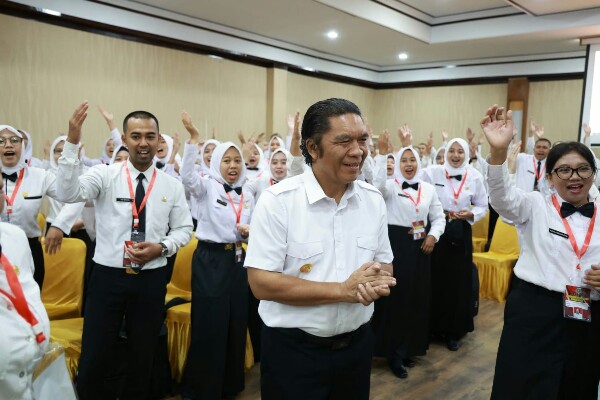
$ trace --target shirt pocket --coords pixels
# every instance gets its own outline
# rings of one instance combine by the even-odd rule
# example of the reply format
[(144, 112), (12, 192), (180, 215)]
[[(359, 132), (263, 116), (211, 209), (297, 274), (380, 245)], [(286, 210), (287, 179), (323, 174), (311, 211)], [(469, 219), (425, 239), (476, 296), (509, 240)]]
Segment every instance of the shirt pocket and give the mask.
[(306, 242), (302, 243), (298, 242), (289, 242), (287, 248), (287, 260), (286, 264), (289, 266), (291, 275), (303, 277), (305, 276), (310, 277), (316, 263), (322, 260), (323, 246), (321, 241), (315, 241), (313, 242)]
[(374, 260), (375, 254), (378, 247), (378, 237), (375, 235), (366, 235), (357, 237), (357, 253), (358, 265), (361, 265), (366, 262)]

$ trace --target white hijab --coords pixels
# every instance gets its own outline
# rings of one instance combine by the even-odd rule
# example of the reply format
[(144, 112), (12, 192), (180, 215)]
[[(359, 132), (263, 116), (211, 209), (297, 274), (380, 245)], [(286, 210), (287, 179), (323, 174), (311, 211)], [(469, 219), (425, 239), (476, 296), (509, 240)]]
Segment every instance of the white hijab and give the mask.
[[(19, 171), (23, 168), (27, 166), (26, 162), (25, 153), (26, 153), (24, 148), (22, 148), (19, 162), (13, 167), (8, 167), (2, 164), (2, 171), (8, 174), (11, 174)], [(7, 130), (22, 139), (23, 139), (23, 135), (19, 131), (13, 127), (8, 125), (0, 125), (0, 133), (5, 130)]]
[[(446, 149), (444, 156), (444, 167), (447, 172), (449, 176), (458, 175), (464, 175), (467, 166), (469, 161), (469, 145), (464, 139), (460, 138), (454, 138), (449, 141), (445, 147)], [(449, 150), (454, 143), (458, 143), (462, 147), (464, 151), (464, 159), (462, 164), (458, 167), (453, 167), (450, 163), (448, 159)]]
[(54, 157), (54, 150), (57, 145), (62, 141), (66, 142), (67, 138), (67, 136), (65, 135), (61, 135), (54, 139), (54, 140), (51, 145), (49, 150), (50, 164), (50, 169), (54, 171), (58, 171), (58, 165), (55, 160)]
[[(206, 148), (209, 144), (213, 144), (216, 148), (220, 143), (218, 140), (214, 139), (208, 139), (204, 143), (198, 156), (199, 156), (200, 160), (200, 166), (201, 172), (205, 174), (209, 174), (209, 170), (210, 170), (209, 166), (204, 162), (204, 152)], [(211, 159), (211, 165), (212, 163), (212, 157)]]
[(272, 142), (275, 140), (279, 142), (280, 146), (279, 148), (285, 148), (285, 143), (282, 138), (281, 138), (278, 136), (273, 136), (270, 140), (268, 146), (266, 153), (267, 153), (266, 156), (269, 157), (269, 161), (271, 159), (271, 155), (272, 155), (270, 151)]
[(239, 153), (242, 158), (242, 169), (240, 174), (236, 182), (229, 186), (233, 188), (241, 187), (245, 183), (246, 177), (246, 167), (243, 158), (242, 153), (238, 146), (231, 142), (225, 142), (217, 145), (213, 151), (211, 159), (211, 163), (209, 171), (210, 176), (214, 179), (221, 184), (227, 183), (221, 174), (220, 168), (220, 164), (223, 157), (225, 153), (229, 148), (234, 147)]
[(129, 154), (127, 146), (122, 145), (118, 148), (115, 148), (114, 152), (113, 150), (113, 155), (111, 158), (110, 165), (114, 164), (118, 153), (121, 151), (127, 151)]
[(156, 163), (157, 162), (161, 162), (165, 164), (167, 164), (172, 154), (173, 148), (173, 140), (169, 135), (165, 134), (160, 134), (165, 141), (168, 147), (166, 156), (161, 158), (155, 155), (154, 159)]
[(108, 143), (112, 138), (113, 137), (110, 137), (106, 139), (102, 148), (102, 153), (100, 157), (100, 160), (105, 164), (110, 164), (111, 160), (111, 158), (106, 152), (106, 147)]
[[(413, 184), (419, 182), (421, 179), (421, 162), (418, 151), (411, 146), (401, 148), (396, 154), (395, 159), (395, 171), (394, 176), (400, 183), (405, 182), (409, 184)], [(413, 179), (406, 179), (402, 173), (400, 169), (400, 161), (404, 152), (408, 150), (412, 152), (416, 160), (417, 165), (415, 173)]]
[[(32, 142), (30, 134), (26, 131), (25, 131), (21, 129), (18, 131), (25, 135), (27, 140), (27, 144), (23, 150), (24, 152), (24, 158), (27, 163), (31, 162), (32, 156), (33, 158), (32, 151), (33, 151)], [(25, 140), (25, 137), (22, 138)]]

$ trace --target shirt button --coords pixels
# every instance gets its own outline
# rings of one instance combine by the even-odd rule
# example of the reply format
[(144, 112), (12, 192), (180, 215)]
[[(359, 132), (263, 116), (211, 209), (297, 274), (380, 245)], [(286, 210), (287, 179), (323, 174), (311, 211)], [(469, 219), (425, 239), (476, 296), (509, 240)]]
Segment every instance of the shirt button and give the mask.
[(24, 371), (22, 371), (19, 373), (19, 377), (22, 378), (23, 378), (25, 374)]
[(31, 335), (28, 339), (29, 342), (32, 342), (33, 341), (33, 337)]

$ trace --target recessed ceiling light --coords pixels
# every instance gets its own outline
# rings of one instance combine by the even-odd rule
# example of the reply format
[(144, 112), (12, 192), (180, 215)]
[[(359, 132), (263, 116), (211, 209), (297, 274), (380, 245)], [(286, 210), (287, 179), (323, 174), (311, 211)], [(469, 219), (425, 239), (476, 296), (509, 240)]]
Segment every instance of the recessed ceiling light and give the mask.
[(457, 66), (455, 65), (447, 65), (446, 68), (454, 68)]
[(333, 30), (330, 31), (326, 33), (328, 34), (326, 34), (328, 38), (334, 40), (332, 39), (337, 39), (339, 35), (337, 31)]
[(49, 9), (43, 8), (41, 8), (41, 11), (44, 13), (51, 15), (60, 17), (61, 15), (61, 13), (57, 11)]
[(399, 54), (398, 57), (400, 60), (404, 60), (408, 59), (408, 54), (404, 52), (403, 52)]

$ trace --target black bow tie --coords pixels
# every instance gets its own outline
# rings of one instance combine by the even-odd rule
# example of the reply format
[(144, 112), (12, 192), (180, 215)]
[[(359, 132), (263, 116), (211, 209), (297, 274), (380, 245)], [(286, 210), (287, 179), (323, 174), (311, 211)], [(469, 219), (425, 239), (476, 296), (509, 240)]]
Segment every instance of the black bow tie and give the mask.
[(409, 188), (411, 188), (415, 190), (418, 190), (419, 183), (418, 182), (413, 184), (408, 184), (405, 180), (402, 184), (402, 188), (403, 190)]
[(3, 172), (2, 173), (2, 177), (5, 179), (7, 179), (13, 182), (16, 182), (17, 180), (17, 173), (15, 172), (11, 174), (7, 174)]
[(594, 203), (590, 202), (578, 208), (571, 204), (563, 201), (560, 212), (562, 217), (566, 218), (576, 212), (580, 212), (584, 216), (590, 218), (594, 215)]
[(227, 193), (233, 190), (234, 191), (239, 195), (242, 193), (242, 188), (241, 186), (236, 188), (234, 188), (227, 184), (223, 184), (224, 189), (226, 193)]
[(459, 181), (461, 181), (463, 177), (462, 175), (456, 175), (452, 176), (449, 176), (449, 178), (453, 178)]
[(257, 167), (247, 167), (246, 166), (247, 170), (257, 171), (260, 169)]
[(165, 165), (165, 163), (158, 161), (156, 163), (156, 168), (161, 169), (163, 169)]

